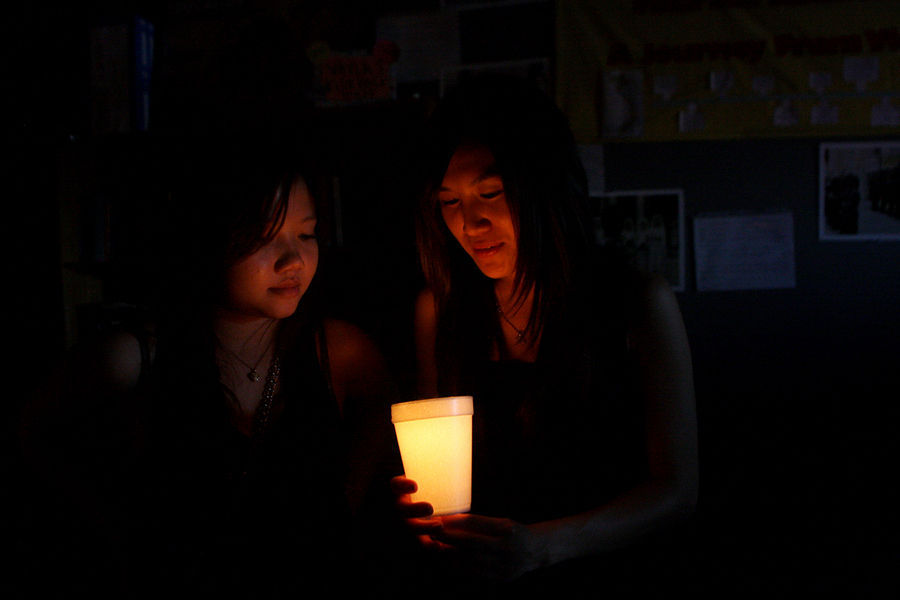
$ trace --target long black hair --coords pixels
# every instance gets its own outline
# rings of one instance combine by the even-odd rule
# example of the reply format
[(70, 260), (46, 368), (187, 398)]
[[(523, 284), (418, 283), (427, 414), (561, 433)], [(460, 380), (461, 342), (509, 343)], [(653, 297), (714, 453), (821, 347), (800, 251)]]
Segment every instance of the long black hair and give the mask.
[[(567, 119), (547, 94), (526, 80), (501, 76), (481, 76), (464, 81), (444, 97), (426, 125), (419, 155), (421, 180), (416, 225), (420, 261), (427, 282), (435, 295), (439, 319), (438, 352), (454, 353), (453, 344), (441, 333), (463, 327), (468, 330), (466, 345), (480, 345), (479, 353), (487, 352), (497, 330), (491, 281), (481, 274), (453, 237), (443, 222), (436, 194), (453, 153), (462, 145), (481, 145), (491, 152), (501, 177), (517, 235), (518, 250), (515, 287), (518, 300), (531, 291), (534, 295), (534, 305), (525, 335), (533, 340), (554, 311), (559, 310), (582, 267), (590, 246), (587, 215), (587, 180)], [(479, 336), (478, 331), (493, 332), (489, 337)]]

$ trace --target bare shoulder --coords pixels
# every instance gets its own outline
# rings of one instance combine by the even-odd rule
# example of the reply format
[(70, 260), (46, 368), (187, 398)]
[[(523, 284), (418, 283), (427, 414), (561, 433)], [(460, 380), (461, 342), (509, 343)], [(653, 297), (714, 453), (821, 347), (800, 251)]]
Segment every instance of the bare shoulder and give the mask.
[(629, 340), (629, 345), (647, 350), (687, 353), (687, 338), (678, 300), (666, 279), (656, 274), (639, 276), (634, 283), (632, 298), (633, 302)]
[(391, 384), (386, 363), (374, 340), (359, 327), (349, 322), (327, 318), (324, 322), (324, 332), (332, 385), (339, 408), (343, 411), (348, 402), (358, 402), (364, 399), (373, 400), (387, 394)]
[(433, 396), (437, 394), (438, 382), (437, 367), (435, 353), (437, 330), (437, 310), (434, 293), (427, 288), (420, 292), (416, 300), (414, 320), (414, 329), (416, 352), (417, 384), (418, 392), (424, 396)]
[(635, 277), (633, 288), (633, 295), (638, 311), (638, 321), (676, 318), (680, 320), (680, 312), (677, 299), (668, 281), (662, 276), (658, 274), (642, 274)]
[(424, 289), (419, 294), (415, 303), (414, 326), (415, 336), (419, 354), (426, 353), (432, 353), (434, 350), (434, 343), (437, 326), (437, 309), (434, 293), (429, 289)]
[(143, 362), (143, 354), (140, 343), (136, 336), (126, 331), (117, 331), (99, 339), (95, 346), (98, 383), (108, 386), (110, 391), (125, 391), (136, 387), (140, 379)]
[(325, 339), (330, 361), (333, 367), (343, 366), (348, 367), (372, 360), (380, 360), (380, 354), (373, 340), (359, 327), (349, 322), (336, 319), (325, 319), (324, 324)]
[(426, 288), (418, 293), (415, 305), (415, 317), (417, 325), (434, 324), (436, 319), (436, 307), (434, 294), (430, 289)]
[(653, 293), (672, 293), (671, 287), (665, 277), (657, 273), (648, 273), (642, 275), (643, 288), (647, 291)]

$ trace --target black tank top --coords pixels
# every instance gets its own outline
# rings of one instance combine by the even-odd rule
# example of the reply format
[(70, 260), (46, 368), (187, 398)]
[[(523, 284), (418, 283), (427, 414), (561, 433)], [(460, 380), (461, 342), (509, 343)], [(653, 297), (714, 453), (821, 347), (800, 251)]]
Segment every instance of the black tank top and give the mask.
[(511, 518), (528, 523), (569, 515), (599, 506), (638, 483), (646, 475), (647, 465), (643, 402), (634, 386), (633, 360), (626, 344), (627, 317), (616, 295), (599, 295), (593, 292), (584, 294), (572, 310), (562, 311), (546, 323), (537, 360), (533, 363), (510, 360), (483, 360), (473, 365), (474, 377), (470, 377), (471, 392), (458, 389), (458, 393), (473, 393), (475, 405), (473, 463), (473, 512)]
[[(160, 555), (147, 557), (149, 564), (156, 564), (159, 580), (208, 593), (223, 593), (230, 597), (265, 597), (298, 593), (319, 580), (333, 584), (338, 573), (349, 567), (344, 532), (350, 513), (344, 492), (345, 442), (340, 413), (317, 353), (317, 331), (306, 331), (281, 357), (281, 387), (277, 401), (282, 404), (263, 436), (256, 438), (243, 434), (223, 418), (219, 430), (194, 440), (171, 439), (173, 443), (157, 452), (162, 459), (152, 464), (157, 488), (148, 492), (157, 513), (149, 522), (148, 540)], [(186, 449), (184, 456), (172, 455), (171, 448)], [(185, 435), (184, 429), (174, 429), (174, 436)], [(165, 445), (167, 440), (157, 438), (156, 443)]]

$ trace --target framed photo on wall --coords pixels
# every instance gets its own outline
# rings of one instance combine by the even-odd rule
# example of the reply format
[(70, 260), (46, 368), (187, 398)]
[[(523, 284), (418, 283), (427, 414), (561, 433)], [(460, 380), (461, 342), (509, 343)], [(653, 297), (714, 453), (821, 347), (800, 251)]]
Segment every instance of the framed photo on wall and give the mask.
[(820, 145), (819, 160), (819, 240), (868, 240), (877, 239), (900, 240), (900, 141), (881, 142), (868, 142), (824, 143)]
[(616, 247), (630, 260), (641, 269), (664, 276), (675, 291), (685, 291), (685, 265), (684, 208), (683, 191), (679, 189), (661, 189), (656, 190), (611, 191), (591, 196), (591, 208), (595, 240), (598, 245)]

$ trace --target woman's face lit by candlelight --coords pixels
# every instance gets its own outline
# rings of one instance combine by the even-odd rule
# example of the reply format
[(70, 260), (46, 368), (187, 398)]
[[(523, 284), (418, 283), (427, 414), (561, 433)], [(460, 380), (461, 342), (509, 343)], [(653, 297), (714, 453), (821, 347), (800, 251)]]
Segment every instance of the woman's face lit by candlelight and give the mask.
[(517, 254), (517, 239), (516, 230), (506, 197), (502, 178), (496, 168), (494, 157), (488, 149), (482, 146), (460, 146), (452, 156), (437, 195), (444, 222), (454, 237), (475, 263), (484, 275), (495, 280), (512, 280), (515, 274)]
[(231, 266), (226, 277), (226, 308), (229, 312), (249, 318), (285, 318), (294, 313), (300, 300), (308, 288), (317, 269), (319, 252), (315, 229), (316, 219), (315, 209), (306, 184), (299, 179), (292, 187), (283, 224), (268, 243)]

